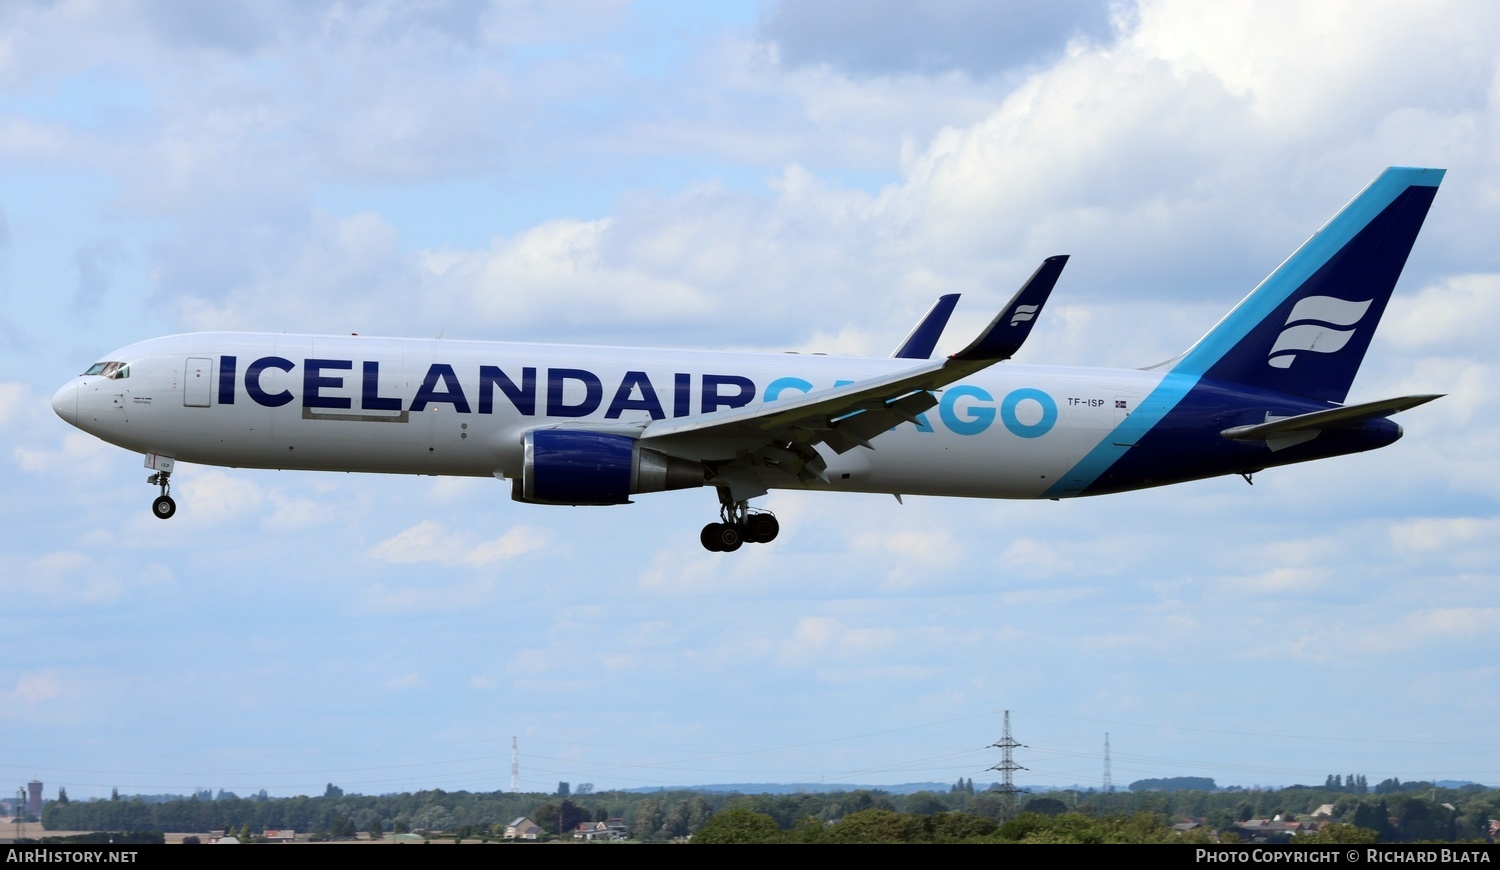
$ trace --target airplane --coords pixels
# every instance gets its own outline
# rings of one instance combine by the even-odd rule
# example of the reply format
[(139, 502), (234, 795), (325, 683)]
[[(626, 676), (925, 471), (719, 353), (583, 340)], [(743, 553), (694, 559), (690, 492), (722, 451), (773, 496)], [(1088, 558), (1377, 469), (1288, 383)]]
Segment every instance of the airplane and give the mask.
[(958, 298), (944, 295), (888, 359), (326, 335), (195, 333), (152, 339), (118, 349), (58, 390), (51, 404), (63, 420), (114, 445), (145, 454), (158, 518), (176, 514), (169, 487), (178, 462), (250, 468), (477, 476), (510, 480), (512, 499), (537, 505), (629, 504), (633, 495), (708, 486), (718, 493), (719, 519), (702, 527), (700, 543), (713, 552), (776, 539), (780, 521), (749, 503), (774, 488), (982, 498), (1057, 499), (1113, 493), (1231, 474), (1251, 478), (1263, 469), (1379, 448), (1402, 437), (1391, 415), (1441, 397), (1423, 394), (1345, 405), (1346, 397), (1446, 170), (1392, 167), (1384, 171), (1184, 353), (1162, 364), (1134, 371), (1006, 364), (1034, 328), (1068, 258), (1050, 256), (973, 341), (946, 359), (929, 359)]

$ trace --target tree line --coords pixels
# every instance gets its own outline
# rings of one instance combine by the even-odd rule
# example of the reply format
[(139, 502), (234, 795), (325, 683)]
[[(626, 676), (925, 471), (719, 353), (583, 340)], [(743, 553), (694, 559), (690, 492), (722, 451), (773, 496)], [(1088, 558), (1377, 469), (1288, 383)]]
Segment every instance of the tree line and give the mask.
[(1115, 821), (1118, 830), (1137, 830), (1121, 820), (1155, 819), (1165, 828), (1189, 818), (1205, 820), (1207, 829), (1226, 831), (1245, 819), (1281, 817), (1308, 818), (1319, 806), (1332, 805), (1331, 821), (1375, 832), (1384, 841), (1484, 839), (1490, 819), (1500, 818), (1500, 791), (1475, 785), (1451, 790), (1425, 782), (1383, 787), (1377, 794), (1351, 792), (1345, 779), (1321, 787), (1295, 786), (1276, 790), (1099, 792), (1070, 790), (1018, 796), (1012, 805), (995, 791), (977, 791), (964, 781), (950, 790), (897, 795), (874, 790), (776, 795), (674, 791), (552, 794), (431, 790), (378, 796), (347, 794), (331, 784), (322, 796), (280, 798), (201, 794), (153, 803), (141, 797), (47, 803), (41, 816), (44, 829), (180, 832), (245, 831), (254, 836), (268, 829), (286, 829), (333, 838), (401, 832), (470, 837), (498, 837), (514, 818), (529, 817), (551, 836), (567, 835), (581, 822), (623, 819), (633, 839), (668, 840), (695, 834), (726, 810), (741, 810), (767, 817), (781, 832), (824, 830), (872, 810), (905, 818), (909, 837), (990, 837), (1022, 811), (1041, 819), (1068, 817)]

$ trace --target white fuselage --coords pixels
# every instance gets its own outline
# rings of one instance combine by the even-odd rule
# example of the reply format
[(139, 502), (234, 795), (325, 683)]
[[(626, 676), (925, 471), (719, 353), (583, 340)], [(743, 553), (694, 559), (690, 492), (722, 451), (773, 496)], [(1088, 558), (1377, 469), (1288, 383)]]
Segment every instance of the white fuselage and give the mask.
[[(85, 431), (127, 449), (189, 462), (224, 466), (517, 478), (523, 461), (522, 436), (527, 430), (560, 426), (627, 432), (653, 420), (689, 417), (814, 392), (910, 367), (909, 360), (337, 336), (201, 333), (147, 340), (116, 351), (109, 358), (128, 365), (128, 377), (80, 376), (64, 386), (53, 400), (59, 414)], [(772, 486), (948, 496), (1034, 498), (1046, 493), (1120, 424), (1163, 379), (1163, 373), (1001, 364), (940, 390), (937, 407), (881, 436), (871, 449), (858, 448), (840, 455), (821, 445), (829, 482), (802, 483), (788, 477)]]

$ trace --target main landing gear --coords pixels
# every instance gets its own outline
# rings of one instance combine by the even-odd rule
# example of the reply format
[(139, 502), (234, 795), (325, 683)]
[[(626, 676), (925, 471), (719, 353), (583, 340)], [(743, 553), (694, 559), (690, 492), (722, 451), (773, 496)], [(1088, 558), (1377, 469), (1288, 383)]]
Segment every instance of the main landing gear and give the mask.
[(158, 471), (149, 476), (147, 480), (148, 484), (159, 486), (161, 494), (152, 502), (152, 513), (160, 519), (169, 519), (175, 514), (176, 508), (175, 501), (169, 496), (170, 488), (169, 482), (171, 471)]
[(731, 552), (737, 550), (744, 543), (767, 543), (775, 539), (779, 532), (779, 523), (773, 514), (766, 512), (749, 512), (748, 501), (733, 502), (725, 494), (728, 490), (721, 490), (721, 522), (706, 524), (700, 534), (700, 541), (705, 549), (714, 552)]

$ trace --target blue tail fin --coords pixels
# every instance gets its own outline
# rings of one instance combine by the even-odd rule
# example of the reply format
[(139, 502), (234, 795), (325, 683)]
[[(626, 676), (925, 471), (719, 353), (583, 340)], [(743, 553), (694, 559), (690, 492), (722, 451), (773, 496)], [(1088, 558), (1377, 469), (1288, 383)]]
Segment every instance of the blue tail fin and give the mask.
[(1445, 172), (1440, 169), (1388, 168), (1257, 287), (1213, 329), (1172, 364), (1172, 372), (1339, 403), (1344, 401)]

